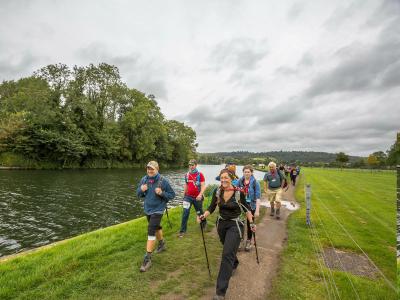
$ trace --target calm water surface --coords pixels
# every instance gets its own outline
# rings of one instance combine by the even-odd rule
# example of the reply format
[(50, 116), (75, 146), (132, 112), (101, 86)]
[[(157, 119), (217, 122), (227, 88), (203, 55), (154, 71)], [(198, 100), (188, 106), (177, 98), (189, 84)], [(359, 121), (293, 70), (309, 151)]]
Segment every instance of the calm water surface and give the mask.
[[(143, 201), (136, 197), (135, 192), (137, 185), (144, 174), (145, 170), (133, 170), (120, 169), (112, 170), (0, 170), (0, 257), (47, 244), (97, 229), (127, 221), (143, 215)], [(168, 179), (178, 196), (169, 204), (175, 207), (182, 202), (185, 169), (180, 170), (161, 170), (162, 174)], [(205, 174), (207, 184), (216, 183), (215, 178), (222, 166), (214, 165), (205, 165), (198, 168)], [(255, 171), (256, 179), (262, 179), (264, 173)], [(238, 167), (238, 175), (241, 175), (241, 167)]]

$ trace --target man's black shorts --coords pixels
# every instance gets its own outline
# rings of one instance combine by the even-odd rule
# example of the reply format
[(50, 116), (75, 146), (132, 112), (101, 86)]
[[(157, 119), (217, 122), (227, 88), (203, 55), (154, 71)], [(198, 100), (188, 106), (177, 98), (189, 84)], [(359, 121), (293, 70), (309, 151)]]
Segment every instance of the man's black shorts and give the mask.
[(163, 214), (153, 214), (151, 215), (146, 215), (146, 217), (148, 221), (148, 236), (155, 236), (156, 231), (162, 229), (161, 222), (161, 221)]

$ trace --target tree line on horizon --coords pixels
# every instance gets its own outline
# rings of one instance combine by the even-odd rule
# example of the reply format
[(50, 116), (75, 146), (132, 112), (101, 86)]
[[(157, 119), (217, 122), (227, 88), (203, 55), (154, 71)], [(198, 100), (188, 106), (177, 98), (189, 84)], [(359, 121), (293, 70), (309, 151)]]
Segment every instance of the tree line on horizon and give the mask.
[(392, 167), (400, 163), (400, 134), (398, 134), (397, 139), (391, 147), (386, 152), (378, 151), (371, 153), (368, 157), (354, 156), (347, 155), (343, 152), (335, 153), (308, 151), (279, 151), (259, 152), (239, 151), (227, 152), (205, 153), (198, 153), (198, 157), (199, 163), (208, 164), (222, 164), (228, 162), (233, 162), (240, 165), (251, 164), (267, 164), (271, 161), (284, 164), (293, 165), (313, 166), (318, 167), (340, 167), (363, 168), (381, 168)]
[(57, 167), (108, 167), (120, 164), (138, 164), (154, 159), (168, 165), (182, 165), (195, 155), (197, 145), (195, 131), (184, 123), (174, 120), (167, 120), (161, 111), (153, 95), (146, 95), (135, 88), (130, 88), (122, 81), (117, 67), (104, 63), (97, 65), (75, 66), (71, 69), (65, 64), (48, 65), (35, 72), (31, 76), (17, 80), (3, 81), (0, 85), (0, 164), (6, 165), (21, 164), (28, 161), (37, 166), (48, 163)]
[[(282, 151), (256, 152), (242, 151), (207, 153), (198, 153), (199, 162), (207, 164), (222, 163), (230, 161), (240, 165), (249, 163), (254, 164), (267, 164), (271, 161), (279, 163), (294, 165), (297, 164), (306, 164), (318, 162), (325, 163), (331, 163), (336, 161), (336, 154), (324, 152), (306, 151), (286, 151), (280, 150)], [(350, 161), (355, 161), (361, 157), (349, 156)]]

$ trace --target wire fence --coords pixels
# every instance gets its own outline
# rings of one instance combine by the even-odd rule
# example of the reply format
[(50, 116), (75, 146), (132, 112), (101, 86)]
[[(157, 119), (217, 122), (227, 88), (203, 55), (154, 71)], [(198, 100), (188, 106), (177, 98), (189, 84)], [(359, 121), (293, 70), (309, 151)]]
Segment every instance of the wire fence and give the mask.
[[(337, 283), (331, 269), (325, 265), (323, 244), (320, 233), (321, 231), (332, 249), (333, 249), (340, 266), (344, 272), (351, 288), (354, 299), (360, 299), (360, 295), (350, 275), (345, 270), (343, 262), (339, 256), (333, 240), (331, 238), (326, 225), (318, 212), (318, 209), (311, 209), (311, 186), (307, 184), (304, 188), (305, 197), (306, 201), (307, 223), (309, 230), (311, 242), (314, 254), (317, 259), (318, 268), (320, 273), (319, 276), (320, 280), (323, 281), (324, 287), (326, 291), (328, 299), (341, 299), (341, 297)], [(364, 249), (359, 244), (354, 237), (338, 219), (329, 207), (329, 206), (324, 203), (325, 201), (318, 197), (318, 195), (313, 195), (314, 200), (318, 202), (324, 210), (338, 226), (345, 236), (360, 250), (362, 254), (371, 264), (389, 288), (390, 288), (397, 293), (398, 291), (397, 287), (387, 277), (368, 255)], [(321, 230), (317, 229), (315, 225), (321, 228)]]

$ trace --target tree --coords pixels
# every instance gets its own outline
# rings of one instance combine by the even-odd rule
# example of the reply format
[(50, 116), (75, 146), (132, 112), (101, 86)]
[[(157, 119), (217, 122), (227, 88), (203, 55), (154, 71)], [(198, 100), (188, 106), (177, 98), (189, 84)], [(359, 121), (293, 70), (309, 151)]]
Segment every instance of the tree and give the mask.
[(378, 160), (376, 156), (372, 154), (370, 154), (367, 159), (367, 162), (370, 167), (373, 168), (378, 165)]
[(70, 165), (93, 166), (98, 162), (104, 166), (105, 161), (109, 166), (113, 160), (139, 162), (153, 159), (172, 164), (181, 164), (195, 156), (196, 146), (196, 134), (193, 129), (179, 122), (165, 119), (153, 95), (146, 95), (138, 90), (128, 88), (121, 80), (118, 67), (103, 63), (81, 67), (75, 66), (72, 71), (64, 64), (49, 65), (35, 72), (33, 76), (14, 81), (5, 81), (0, 84), (0, 153), (11, 152), (31, 160), (53, 162), (61, 167)]
[(371, 154), (374, 155), (377, 159), (377, 166), (382, 167), (386, 165), (387, 155), (382, 151), (378, 151)]
[(343, 164), (348, 162), (349, 160), (349, 156), (347, 155), (343, 152), (340, 152), (336, 154), (336, 160), (339, 164), (340, 162), (341, 168), (343, 168)]
[(168, 136), (168, 143), (173, 147), (172, 152), (172, 157), (174, 163), (182, 165), (186, 163), (190, 158), (196, 157), (196, 149), (197, 145), (195, 142), (196, 138), (196, 134), (194, 130), (188, 126), (183, 123), (174, 120), (166, 121), (167, 132)]
[(400, 165), (400, 133), (397, 133), (397, 139), (387, 152), (387, 165), (391, 166)]
[(34, 77), (36, 77), (45, 80), (48, 84), (52, 92), (52, 96), (51, 97), (54, 103), (54, 106), (57, 107), (62, 106), (65, 99), (65, 94), (68, 86), (71, 79), (71, 71), (66, 64), (55, 64), (44, 67), (39, 70), (34, 72)]
[(365, 166), (365, 160), (361, 158), (361, 159), (358, 160), (353, 163), (352, 163), (351, 167), (356, 168), (361, 168)]

